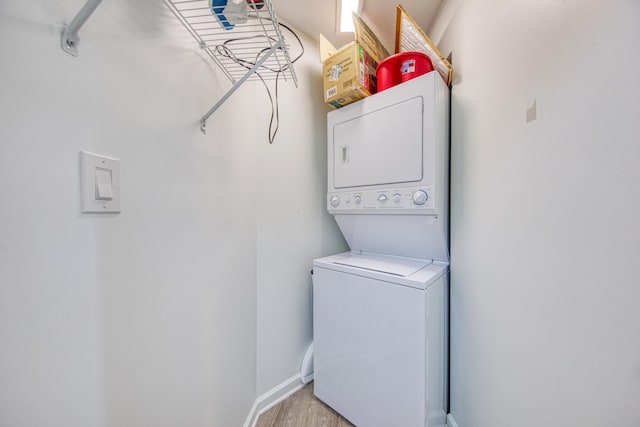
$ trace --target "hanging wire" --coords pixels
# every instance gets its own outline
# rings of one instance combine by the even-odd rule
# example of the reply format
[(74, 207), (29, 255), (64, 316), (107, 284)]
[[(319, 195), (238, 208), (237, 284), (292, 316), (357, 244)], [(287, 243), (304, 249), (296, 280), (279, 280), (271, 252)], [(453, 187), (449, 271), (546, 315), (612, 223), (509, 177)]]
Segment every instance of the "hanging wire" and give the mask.
[[(221, 44), (214, 46), (217, 54), (230, 60), (249, 70), (259, 61), (261, 55), (270, 50), (270, 48), (264, 48), (257, 53), (255, 58), (251, 60), (243, 59), (234, 53), (232, 45), (249, 40), (263, 38), (267, 39), (272, 46), (277, 40), (273, 37), (260, 34), (251, 36), (228, 39)], [(289, 69), (289, 63), (279, 68), (274, 68), (268, 65), (262, 64), (259, 68), (276, 74), (275, 83), (275, 102), (270, 89), (265, 80), (257, 70), (254, 72), (263, 84), (267, 92), (271, 107), (271, 115), (268, 130), (268, 141), (272, 145), (279, 128), (279, 112), (278, 85), (280, 74)], [(281, 23), (277, 23), (282, 27), (289, 31), (296, 39), (300, 47), (300, 52), (295, 58), (291, 60), (291, 65), (300, 59), (304, 53), (304, 46), (296, 32), (286, 25)], [(286, 49), (286, 46), (281, 46), (277, 49)], [(269, 17), (264, 19), (272, 20)]]

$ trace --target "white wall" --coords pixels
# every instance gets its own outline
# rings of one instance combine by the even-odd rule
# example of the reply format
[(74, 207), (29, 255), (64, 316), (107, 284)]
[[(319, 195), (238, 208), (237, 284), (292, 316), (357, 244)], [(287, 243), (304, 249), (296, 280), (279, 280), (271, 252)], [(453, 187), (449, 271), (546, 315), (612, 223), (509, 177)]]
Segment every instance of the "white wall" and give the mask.
[[(276, 141), (272, 146), (260, 144), (256, 153), (259, 159), (257, 190), (258, 255), (257, 259), (258, 325), (257, 394), (262, 395), (298, 373), (302, 357), (312, 338), (311, 268), (313, 258), (349, 250), (332, 217), (327, 214), (326, 207), (327, 177), (326, 114), (329, 110), (322, 100), (322, 75), (317, 44), (296, 30), (304, 43), (306, 56), (296, 63), (296, 73), (300, 80), (299, 87), (280, 85), (279, 93), (286, 101), (280, 103), (280, 114), (283, 119)], [(259, 137), (266, 133), (266, 127), (259, 129)], [(292, 41), (291, 53), (298, 51)], [(298, 117), (287, 121), (285, 117)]]
[[(640, 64), (640, 4), (636, 1), (518, 1), (451, 1), (448, 5), (459, 6), (455, 14), (445, 8), (440, 18), (448, 21), (440, 45), (445, 54), (452, 52), (456, 75), (452, 95), (451, 412), (459, 427), (504, 427), (640, 425), (640, 310), (639, 217), (640, 147), (640, 84), (636, 83)], [(534, 97), (537, 101), (538, 118), (527, 125), (525, 111)]]
[[(302, 104), (305, 108), (281, 107), (281, 130), (275, 146), (268, 146), (265, 135), (269, 112), (263, 87), (248, 82), (210, 118), (206, 137), (199, 132), (197, 121), (230, 84), (216, 72), (161, 1), (130, 2), (122, 0), (104, 2), (81, 30), (80, 56), (72, 59), (59, 48), (59, 32), (85, 2), (68, 0), (53, 2), (38, 0), (0, 2), (0, 195), (0, 426), (11, 426), (212, 426), (242, 425), (256, 396), (257, 374), (258, 257), (269, 244), (269, 227), (283, 227), (275, 213), (280, 200), (262, 197), (264, 181), (280, 182), (274, 171), (304, 174), (301, 184), (321, 186), (322, 157), (315, 158), (324, 129), (304, 127), (318, 111), (309, 100), (315, 74), (309, 71), (301, 73), (301, 89), (281, 90), (281, 106)], [(80, 215), (78, 153), (82, 149), (121, 159), (123, 212), (118, 215)], [(304, 192), (302, 209), (289, 208), (285, 215), (297, 229), (326, 229), (322, 242), (309, 242), (302, 252), (311, 257), (342, 242), (326, 215), (313, 210), (324, 198)], [(272, 287), (269, 298), (291, 302), (289, 292), (306, 265), (280, 272), (285, 288)], [(283, 248), (298, 245), (298, 235), (278, 234), (276, 244)], [(309, 337), (301, 333), (296, 339), (295, 350)], [(271, 334), (270, 324), (260, 328), (263, 334)], [(286, 348), (282, 358), (293, 358)]]

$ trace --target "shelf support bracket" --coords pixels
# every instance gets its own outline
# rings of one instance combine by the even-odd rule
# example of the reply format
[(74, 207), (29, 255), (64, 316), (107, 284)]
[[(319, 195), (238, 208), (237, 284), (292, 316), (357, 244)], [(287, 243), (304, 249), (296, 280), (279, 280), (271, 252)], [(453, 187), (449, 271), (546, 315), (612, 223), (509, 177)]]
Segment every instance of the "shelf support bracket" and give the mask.
[(243, 75), (207, 113), (200, 119), (200, 127), (202, 132), (206, 134), (206, 122), (211, 115), (245, 82), (276, 50), (281, 47), (281, 43), (279, 41), (269, 49), (253, 66), (247, 73)]
[(78, 56), (78, 51), (77, 47), (80, 41), (79, 39), (78, 32), (99, 5), (102, 0), (88, 0), (78, 13), (73, 19), (70, 24), (65, 27), (62, 33), (61, 42), (61, 46), (64, 51), (73, 56)]

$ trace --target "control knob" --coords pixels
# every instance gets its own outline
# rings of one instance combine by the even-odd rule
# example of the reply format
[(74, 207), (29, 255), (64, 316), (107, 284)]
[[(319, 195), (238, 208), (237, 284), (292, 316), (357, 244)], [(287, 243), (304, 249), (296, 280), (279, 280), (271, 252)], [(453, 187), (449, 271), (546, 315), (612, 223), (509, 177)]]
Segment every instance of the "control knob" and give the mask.
[(414, 192), (412, 196), (413, 203), (416, 205), (422, 205), (426, 203), (429, 197), (427, 192), (423, 190), (419, 190), (415, 192)]
[(398, 203), (400, 202), (402, 197), (400, 193), (395, 193), (393, 196), (393, 198), (394, 202)]
[(356, 195), (355, 197), (354, 195), (354, 201), (356, 205), (359, 205), (361, 202), (361, 197), (360, 195)]
[(377, 199), (379, 201), (383, 203), (387, 201), (388, 199), (387, 195), (385, 194), (380, 194)]
[(330, 197), (330, 202), (331, 206), (335, 208), (336, 206), (337, 208), (340, 203), (340, 199), (338, 196), (334, 195)]

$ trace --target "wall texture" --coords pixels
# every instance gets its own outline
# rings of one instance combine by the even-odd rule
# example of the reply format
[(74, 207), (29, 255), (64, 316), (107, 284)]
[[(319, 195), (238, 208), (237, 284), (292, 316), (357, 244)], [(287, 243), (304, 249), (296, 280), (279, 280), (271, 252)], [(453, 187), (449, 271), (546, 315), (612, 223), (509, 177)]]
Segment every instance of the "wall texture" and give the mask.
[[(433, 25), (443, 36), (440, 45), (447, 55), (451, 51), (457, 76), (452, 90), (452, 115), (451, 412), (459, 427), (534, 427), (548, 425), (596, 427), (611, 424), (640, 425), (640, 340), (640, 299), (638, 254), (640, 200), (638, 159), (640, 155), (640, 84), (636, 83), (640, 61), (640, 4), (635, 1), (488, 1), (450, 2), (440, 11), (445, 24)], [(535, 101), (538, 118), (527, 123), (526, 113)]]
[[(76, 14), (84, 1), (3, 1), (0, 5), (0, 195), (0, 426), (237, 426), (243, 423), (257, 395), (257, 367), (271, 374), (264, 388), (285, 380), (295, 371), (304, 344), (310, 340), (307, 271), (311, 259), (343, 243), (323, 208), (324, 128), (313, 120), (324, 107), (315, 83), (321, 68), (315, 57), (304, 60), (300, 90), (287, 83), (281, 86), (280, 134), (274, 146), (267, 146), (266, 130), (270, 111), (263, 86), (248, 82), (209, 119), (207, 136), (200, 134), (197, 121), (230, 85), (205, 59), (194, 42), (160, 1), (131, 2), (123, 0), (104, 1), (81, 31), (80, 57), (72, 59), (59, 48), (61, 26)], [(79, 203), (79, 153), (81, 149), (121, 159), (123, 212), (118, 215), (81, 215)], [(278, 335), (281, 323), (294, 325), (293, 316), (305, 319), (289, 347), (265, 351), (266, 362), (256, 358), (260, 336)], [(269, 183), (301, 191), (289, 196), (283, 210), (280, 198), (268, 198)], [(269, 256), (269, 248), (283, 249), (282, 258), (273, 253), (273, 262), (259, 261), (259, 256)], [(268, 271), (278, 263), (287, 267), (256, 279), (260, 271)], [(268, 296), (259, 308), (258, 288)], [(283, 259), (293, 251), (298, 255), (287, 264)], [(270, 366), (283, 360), (288, 366)], [(257, 325), (258, 315), (268, 320)]]
[[(296, 63), (296, 72), (301, 81), (297, 90), (293, 85), (281, 86), (279, 92), (283, 100), (280, 104), (281, 118), (296, 118), (283, 123), (278, 133), (278, 141), (272, 146), (261, 144), (256, 148), (259, 160), (256, 189), (258, 235), (257, 240), (258, 331), (257, 390), (259, 396), (267, 392), (298, 373), (302, 357), (312, 338), (311, 266), (313, 258), (349, 250), (333, 219), (326, 211), (327, 171), (326, 115), (328, 108), (322, 101), (322, 76), (317, 45), (297, 31), (304, 41), (306, 56)], [(261, 128), (258, 133), (259, 139), (267, 130)], [(296, 48), (292, 42), (292, 53)]]

